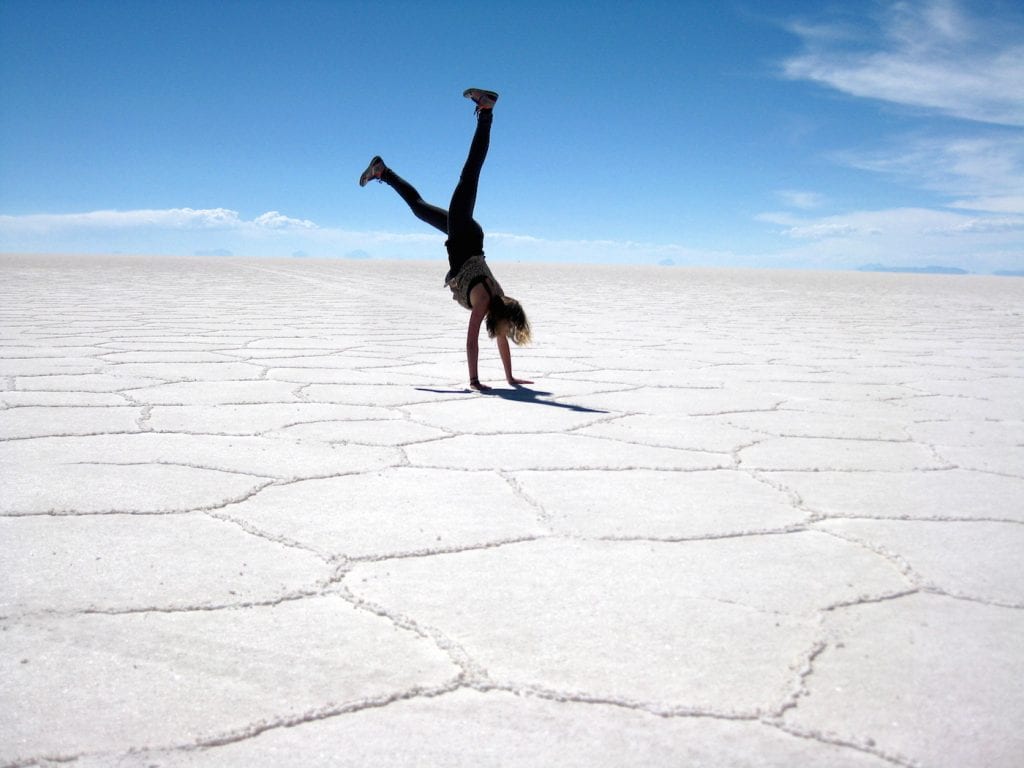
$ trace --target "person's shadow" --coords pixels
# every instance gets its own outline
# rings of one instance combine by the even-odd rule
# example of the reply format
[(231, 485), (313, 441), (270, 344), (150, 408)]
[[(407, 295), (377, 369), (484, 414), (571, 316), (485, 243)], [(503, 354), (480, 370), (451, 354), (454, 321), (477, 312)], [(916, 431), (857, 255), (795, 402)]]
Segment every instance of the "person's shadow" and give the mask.
[(501, 399), (518, 402), (537, 404), (567, 409), (575, 412), (588, 413), (609, 413), (606, 411), (573, 404), (544, 399), (543, 398), (553, 396), (552, 392), (543, 391), (532, 389), (519, 385), (508, 388), (493, 388), (481, 391), (469, 388), (446, 390), (421, 387), (414, 388), (419, 391), (446, 394), (458, 394), (475, 393), (486, 396), (500, 397)]

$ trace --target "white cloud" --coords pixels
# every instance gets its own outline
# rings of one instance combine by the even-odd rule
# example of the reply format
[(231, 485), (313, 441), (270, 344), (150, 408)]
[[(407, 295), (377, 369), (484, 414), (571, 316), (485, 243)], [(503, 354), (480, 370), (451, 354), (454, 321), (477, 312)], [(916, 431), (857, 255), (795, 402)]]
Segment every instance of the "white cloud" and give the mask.
[[(0, 216), (0, 252), (123, 252), (173, 254), (236, 254), (240, 256), (288, 256), (299, 252), (318, 257), (335, 257), (350, 254), (379, 259), (435, 259), (444, 264), (444, 235), (434, 232), (358, 231), (319, 225), (309, 220), (289, 217), (273, 210), (248, 221), (234, 211), (222, 208), (203, 210), (184, 208), (163, 210), (99, 211), (85, 213)], [(742, 259), (733, 252), (692, 249), (678, 244), (606, 240), (555, 240), (501, 232), (488, 234), (485, 245), (489, 257), (499, 260), (593, 263), (655, 263), (669, 259), (680, 265), (730, 264)]]
[(296, 235), (316, 238), (319, 228), (313, 221), (289, 217), (273, 210), (251, 219), (244, 218), (236, 211), (224, 208), (197, 209), (189, 208), (160, 209), (106, 210), (76, 213), (23, 215), (0, 215), (0, 250), (12, 252), (114, 252), (180, 254), (199, 254), (286, 255), (296, 250), (287, 246)]
[(816, 241), (837, 238), (869, 237), (881, 234), (885, 231), (879, 227), (879, 213), (858, 213), (812, 218), (800, 217), (784, 212), (766, 212), (754, 217), (759, 221), (783, 226), (777, 233), (790, 239)]
[[(568, 240), (502, 232), (488, 233), (485, 245), (488, 257), (496, 261), (657, 264), (671, 262), (680, 266), (732, 266), (852, 268), (868, 262), (961, 266), (971, 270), (1020, 269), (1024, 263), (1024, 216), (1005, 213), (990, 215), (973, 210), (934, 210), (910, 208), (884, 211), (872, 210), (816, 217), (809, 209), (762, 214), (757, 219), (773, 226), (780, 246), (748, 252), (692, 248), (682, 243), (663, 243), (623, 240)], [(163, 211), (96, 212), (81, 214), (0, 217), (0, 252), (85, 253), (234, 254), (247, 257), (287, 257), (301, 252), (313, 257), (363, 256), (378, 259), (435, 259), (442, 270), (446, 261), (441, 233), (361, 231), (325, 226), (271, 212), (250, 221), (227, 209), (174, 209)]]
[(806, 50), (784, 62), (784, 72), (789, 78), (813, 81), (851, 95), (936, 111), (963, 119), (1012, 126), (1024, 126), (1024, 36), (1020, 20), (970, 17), (954, 0), (934, 0), (930, 2), (902, 2), (890, 4), (878, 21), (881, 40), (845, 45), (853, 35), (837, 33), (836, 27), (803, 23), (790, 25), (790, 30), (802, 38)]
[(1024, 214), (1024, 195), (1004, 195), (1002, 196), (986, 196), (969, 199), (956, 200), (948, 205), (952, 208), (981, 211)]
[(14, 216), (0, 215), (0, 231), (52, 232), (74, 230), (114, 230), (137, 229), (164, 230), (231, 230), (260, 229), (278, 230), (287, 229), (314, 229), (318, 226), (312, 221), (287, 217), (276, 211), (267, 212), (250, 221), (244, 220), (237, 211), (223, 208), (207, 209), (176, 208), (159, 210), (142, 209), (125, 211), (107, 210), (79, 213)]
[(621, 263), (654, 264), (670, 259), (677, 265), (701, 265), (705, 266), (738, 264), (746, 260), (734, 251), (691, 248), (681, 244), (618, 240), (554, 240), (525, 235), (498, 232), (486, 234), (485, 246), (489, 257), (527, 261), (593, 263)]
[(764, 213), (757, 217), (760, 221), (779, 226), (777, 234), (798, 243), (795, 247), (782, 249), (775, 255), (775, 259), (806, 266), (853, 267), (872, 262), (902, 266), (955, 266), (978, 272), (1024, 268), (1024, 217), (1006, 216), (976, 216), (954, 211), (919, 208), (858, 211), (821, 217), (797, 217), (790, 213)]
[(0, 231), (18, 231), (45, 232), (77, 229), (92, 230), (114, 230), (140, 228), (156, 228), (173, 230), (192, 229), (234, 229), (243, 224), (237, 212), (223, 208), (199, 210), (188, 208), (159, 210), (135, 210), (127, 211), (105, 210), (82, 213), (56, 214), (45, 214), (18, 216), (0, 215)]
[(1024, 233), (1024, 217), (990, 217), (988, 218), (973, 218), (953, 224), (947, 227), (937, 229), (932, 231), (938, 234), (981, 233), (1018, 232)]
[(905, 137), (892, 141), (885, 148), (867, 152), (842, 152), (835, 155), (836, 160), (849, 166), (904, 178), (919, 187), (958, 197), (970, 197), (972, 202), (962, 200), (952, 205), (996, 212), (1022, 212), (1020, 190), (1024, 188), (1024, 135), (1000, 133), (992, 135), (976, 135), (968, 137)]
[[(783, 226), (781, 234), (802, 239), (833, 237), (872, 237), (880, 235), (899, 235), (912, 236), (940, 232), (971, 231), (998, 231), (1011, 221), (1020, 222), (1024, 219), (1011, 219), (1007, 217), (977, 217), (951, 211), (945, 211), (922, 208), (896, 208), (888, 209), (858, 211), (835, 215), (816, 217), (798, 217), (788, 213), (765, 213), (758, 215), (757, 220)], [(993, 226), (985, 227), (982, 222), (987, 222)]]
[(303, 219), (298, 219), (285, 216), (276, 211), (273, 211), (262, 214), (252, 222), (258, 227), (277, 230), (288, 229), (316, 229), (317, 225), (311, 221)]
[(820, 194), (814, 192), (793, 190), (778, 190), (775, 194), (788, 206), (800, 209), (811, 209), (819, 207), (823, 204), (824, 200)]
[(954, 130), (946, 120), (878, 139), (873, 148), (835, 152), (831, 158), (839, 164), (891, 177), (910, 186), (944, 196), (949, 202), (931, 209), (921, 207), (854, 211), (831, 216), (795, 216), (785, 213), (762, 214), (758, 219), (779, 226), (777, 234), (800, 245), (782, 251), (788, 260), (837, 265), (876, 262), (891, 264), (961, 266), (969, 270), (1020, 269), (1024, 260), (1024, 132), (1024, 15), (1005, 5), (1000, 16), (984, 17), (977, 6), (950, 0), (910, 0), (888, 3), (858, 27), (852, 15), (790, 25), (790, 30), (804, 41), (803, 51), (784, 62), (784, 73), (791, 78), (811, 81), (846, 94), (914, 108), (917, 117), (940, 116), (965, 120)]
[(879, 234), (879, 230), (866, 231), (855, 225), (847, 223), (823, 222), (803, 226), (791, 227), (783, 232), (786, 236), (797, 239), (817, 240), (838, 237), (846, 237), (863, 234)]

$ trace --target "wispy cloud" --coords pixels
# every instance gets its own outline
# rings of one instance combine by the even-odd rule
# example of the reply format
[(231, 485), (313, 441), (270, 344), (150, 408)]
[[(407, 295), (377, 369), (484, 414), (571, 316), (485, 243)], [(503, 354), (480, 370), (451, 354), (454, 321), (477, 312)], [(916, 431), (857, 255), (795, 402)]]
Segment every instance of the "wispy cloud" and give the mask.
[(106, 210), (81, 213), (26, 215), (20, 216), (0, 215), (0, 231), (53, 232), (72, 230), (119, 230), (142, 229), (185, 230), (254, 230), (317, 229), (316, 224), (308, 220), (298, 219), (285, 216), (276, 211), (267, 212), (251, 220), (244, 220), (237, 211), (223, 208), (209, 209), (175, 208), (156, 210)]
[(896, 208), (880, 210), (865, 210), (818, 217), (782, 212), (763, 213), (756, 218), (762, 222), (776, 226), (778, 235), (795, 243), (792, 247), (782, 249), (777, 256), (790, 262), (807, 265), (852, 267), (871, 262), (920, 266), (929, 265), (956, 266), (982, 272), (1004, 269), (1020, 269), (1024, 264), (1024, 253), (1021, 248), (1024, 237), (1024, 216), (977, 216), (956, 211), (921, 208)]
[(316, 229), (318, 226), (311, 221), (303, 219), (298, 219), (286, 216), (276, 211), (273, 211), (262, 214), (252, 221), (256, 227), (278, 230), (299, 229)]
[(1001, 196), (982, 196), (969, 199), (956, 200), (948, 204), (952, 208), (980, 211), (1011, 213), (1024, 213), (1024, 195), (1003, 195)]
[(931, 231), (929, 233), (953, 235), (963, 233), (1019, 233), (1024, 234), (1024, 216), (1015, 216), (1013, 217), (999, 217), (971, 218), (949, 224)]
[(866, 36), (847, 27), (801, 22), (790, 25), (790, 30), (802, 38), (805, 50), (784, 62), (784, 73), (793, 79), (810, 80), (851, 95), (925, 109), (968, 120), (1012, 126), (1024, 126), (1024, 25), (1017, 21), (986, 19), (970, 14), (954, 0), (939, 0), (930, 2), (898, 2), (889, 4), (877, 19), (877, 27)]
[[(1024, 216), (980, 217), (953, 212), (919, 208), (898, 208), (873, 211), (860, 211), (820, 217), (795, 216), (786, 212), (764, 213), (757, 217), (760, 221), (781, 226), (779, 234), (796, 240), (822, 240), (836, 238), (863, 238), (880, 236), (913, 238), (931, 235), (952, 235), (962, 233), (981, 233), (1024, 232)], [(920, 248), (913, 248), (914, 255), (920, 255)]]
[[(791, 259), (853, 264), (866, 261), (956, 265), (973, 269), (1020, 268), (1024, 259), (1024, 76), (1024, 15), (1005, 5), (998, 17), (984, 18), (978, 5), (946, 0), (908, 0), (877, 5), (878, 13), (867, 17), (837, 16), (802, 20), (788, 27), (803, 42), (803, 49), (782, 64), (788, 78), (811, 81), (854, 97), (876, 100), (911, 108), (912, 129), (866, 139), (866, 146), (830, 153), (837, 164), (886, 176), (909, 187), (938, 194), (946, 201), (932, 209), (921, 207), (853, 211), (826, 216), (795, 215), (791, 212), (762, 214), (758, 220), (778, 226), (777, 234), (798, 245), (786, 251)], [(780, 197), (797, 210), (799, 198)]]
[[(621, 240), (586, 240), (552, 239), (508, 232), (488, 233), (485, 244), (489, 258), (497, 261), (660, 264), (687, 266), (853, 267), (872, 261), (889, 263), (898, 255), (900, 264), (963, 266), (978, 271), (1024, 267), (1024, 215), (993, 215), (967, 210), (909, 208), (820, 215), (795, 205), (784, 211), (762, 214), (756, 218), (773, 228), (782, 246), (771, 252), (744, 252), (691, 248), (684, 244)], [(0, 251), (27, 252), (153, 253), (186, 255), (295, 256), (436, 260), (444, 265), (443, 234), (423, 232), (356, 231), (271, 212), (248, 220), (227, 209), (179, 209), (26, 216), (0, 216)], [(780, 197), (805, 204), (816, 200), (800, 194)]]
[[(49, 252), (100, 252), (123, 251), (142, 253), (260, 256), (286, 256), (299, 254), (326, 257), (445, 259), (444, 236), (435, 232), (360, 231), (321, 225), (309, 220), (290, 217), (272, 211), (247, 220), (233, 210), (180, 208), (164, 210), (104, 211), (50, 215), (0, 216), (0, 251)], [(613, 240), (556, 240), (511, 233), (496, 232), (487, 234), (486, 246), (489, 257), (499, 260), (585, 262), (697, 265), (738, 263), (736, 253), (695, 249), (676, 244)]]
[(778, 190), (775, 194), (789, 207), (807, 210), (820, 207), (824, 202), (823, 196), (814, 192), (794, 190)]
[(1024, 197), (1019, 193), (1024, 187), (1024, 134), (1000, 131), (995, 134), (952, 137), (905, 136), (889, 140), (884, 147), (870, 151), (848, 151), (835, 154), (837, 160), (849, 166), (904, 178), (916, 186), (959, 198), (954, 204), (959, 207), (998, 212), (1024, 212)]
[(619, 240), (583, 240), (549, 239), (517, 234), (496, 232), (487, 236), (488, 254), (495, 253), (501, 258), (521, 260), (554, 262), (559, 261), (586, 263), (632, 263), (639, 264), (672, 263), (678, 265), (699, 265), (738, 264), (744, 261), (743, 257), (733, 251), (690, 248), (682, 244)]

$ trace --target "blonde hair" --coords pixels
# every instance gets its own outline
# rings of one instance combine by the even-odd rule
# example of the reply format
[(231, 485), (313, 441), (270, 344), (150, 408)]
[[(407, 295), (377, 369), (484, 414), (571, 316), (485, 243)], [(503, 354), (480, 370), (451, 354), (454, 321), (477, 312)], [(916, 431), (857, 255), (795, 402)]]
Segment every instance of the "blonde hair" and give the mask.
[(494, 338), (499, 334), (507, 336), (517, 345), (529, 344), (531, 337), (531, 327), (524, 310), (519, 302), (511, 297), (503, 296), (494, 296), (491, 300), (486, 320), (487, 333), (490, 338)]

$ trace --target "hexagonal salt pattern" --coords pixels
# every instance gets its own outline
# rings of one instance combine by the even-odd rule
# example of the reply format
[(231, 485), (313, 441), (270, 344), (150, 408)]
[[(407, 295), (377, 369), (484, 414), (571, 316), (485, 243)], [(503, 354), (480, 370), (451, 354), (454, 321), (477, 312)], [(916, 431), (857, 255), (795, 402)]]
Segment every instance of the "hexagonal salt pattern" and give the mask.
[(466, 387), (464, 314), (439, 286), (444, 260), (426, 263), (0, 256), (0, 764), (14, 766), (597, 766), (653, 765), (1016, 766), (1021, 763), (1024, 586), (1019, 565), (1023, 522), (1024, 282), (1000, 279), (493, 263), (502, 281), (528, 307), (538, 341), (513, 353), (516, 371), (535, 385), (505, 387), (495, 346), (481, 343), (480, 373), (496, 388), (483, 395)]

